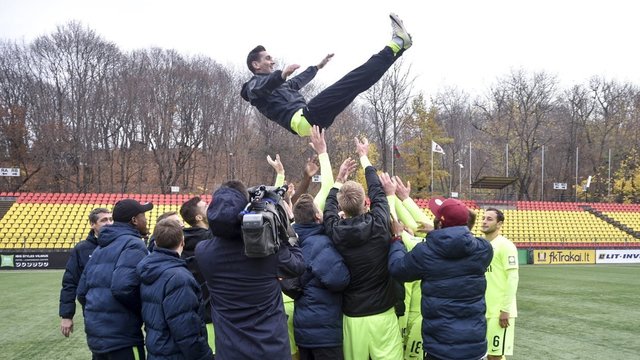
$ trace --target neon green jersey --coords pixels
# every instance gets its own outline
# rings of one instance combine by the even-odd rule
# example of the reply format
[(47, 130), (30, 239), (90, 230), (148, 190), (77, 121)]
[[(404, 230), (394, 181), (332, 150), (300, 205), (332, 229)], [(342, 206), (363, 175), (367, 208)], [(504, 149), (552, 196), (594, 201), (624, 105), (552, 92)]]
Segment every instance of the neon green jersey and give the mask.
[(487, 286), (485, 296), (487, 309), (486, 314), (486, 318), (500, 317), (500, 310), (509, 312), (509, 317), (517, 317), (516, 293), (518, 282), (518, 255), (516, 246), (504, 236), (500, 235), (491, 241), (494, 254), (490, 265), (486, 272)]

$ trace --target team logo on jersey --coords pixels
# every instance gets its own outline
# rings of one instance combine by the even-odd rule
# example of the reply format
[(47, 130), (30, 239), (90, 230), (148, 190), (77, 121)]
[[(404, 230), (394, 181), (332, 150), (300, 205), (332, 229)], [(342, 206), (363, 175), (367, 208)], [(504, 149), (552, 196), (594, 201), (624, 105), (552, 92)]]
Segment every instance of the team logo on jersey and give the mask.
[(515, 256), (508, 256), (508, 261), (509, 265), (516, 265), (516, 260)]

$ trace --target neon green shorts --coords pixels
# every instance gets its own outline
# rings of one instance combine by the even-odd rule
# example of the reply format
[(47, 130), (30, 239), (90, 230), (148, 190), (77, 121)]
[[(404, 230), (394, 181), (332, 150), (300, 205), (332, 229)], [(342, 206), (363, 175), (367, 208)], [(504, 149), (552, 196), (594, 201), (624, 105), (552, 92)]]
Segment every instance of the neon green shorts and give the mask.
[(215, 355), (215, 334), (214, 330), (213, 325), (212, 323), (207, 323), (206, 326), (208, 338), (208, 344), (210, 348), (211, 348), (214, 355)]
[(343, 317), (344, 356), (345, 360), (395, 360), (402, 359), (403, 355), (402, 339), (395, 310), (393, 307), (382, 313), (374, 315), (359, 317), (349, 317), (345, 315)]
[[(285, 312), (287, 315), (287, 319), (288, 331), (291, 353), (292, 355), (297, 353), (298, 351), (297, 345), (296, 345), (294, 337), (293, 319), (294, 315), (294, 302), (285, 300), (284, 303)], [(283, 293), (283, 299), (285, 296)]]
[(488, 355), (497, 356), (505, 355), (509, 356), (513, 355), (515, 324), (515, 318), (509, 318), (509, 326), (505, 328), (500, 327), (499, 318), (487, 318), (487, 337)]

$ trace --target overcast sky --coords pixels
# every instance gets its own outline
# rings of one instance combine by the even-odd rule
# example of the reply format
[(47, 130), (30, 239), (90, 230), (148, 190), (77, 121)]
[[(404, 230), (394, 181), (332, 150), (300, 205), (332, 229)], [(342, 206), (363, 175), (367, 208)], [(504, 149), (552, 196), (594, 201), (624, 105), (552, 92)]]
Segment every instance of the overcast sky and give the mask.
[(457, 87), (473, 94), (482, 93), (499, 78), (521, 68), (529, 72), (545, 71), (558, 77), (562, 87), (585, 82), (594, 75), (640, 84), (640, 2), (632, 0), (461, 0), (457, 1), (403, 0), (318, 0), (314, 1), (296, 0), (257, 1), (253, 0), (153, 0), (0, 0), (0, 38), (29, 42), (38, 36), (53, 33), (57, 27), (75, 19), (92, 29), (105, 40), (113, 42), (123, 51), (154, 46), (176, 50), (185, 55), (206, 55), (224, 64), (243, 68), (248, 50), (261, 43), (276, 58), (306, 66), (316, 64), (329, 52), (335, 52), (335, 58), (316, 77), (317, 81), (328, 85), (381, 49), (390, 39), (389, 11), (397, 12), (414, 38), (414, 46), (404, 54), (418, 80), (415, 85), (429, 97), (445, 87)]

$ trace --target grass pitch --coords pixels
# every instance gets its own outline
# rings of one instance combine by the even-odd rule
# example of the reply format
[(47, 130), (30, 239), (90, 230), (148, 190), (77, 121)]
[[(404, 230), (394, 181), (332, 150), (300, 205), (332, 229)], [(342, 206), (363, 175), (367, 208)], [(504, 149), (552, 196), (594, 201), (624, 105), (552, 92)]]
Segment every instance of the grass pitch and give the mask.
[[(638, 336), (640, 329), (640, 265), (564, 265), (558, 266), (526, 265), (521, 267), (518, 295), (519, 317), (517, 323), (514, 360), (545, 359), (559, 360), (622, 359), (638, 359), (640, 355), (640, 343)], [(77, 306), (74, 332), (70, 338), (64, 338), (59, 331), (58, 303), (62, 271), (0, 271), (0, 358), (5, 360), (16, 359), (89, 359), (91, 355), (86, 345), (80, 306)]]

